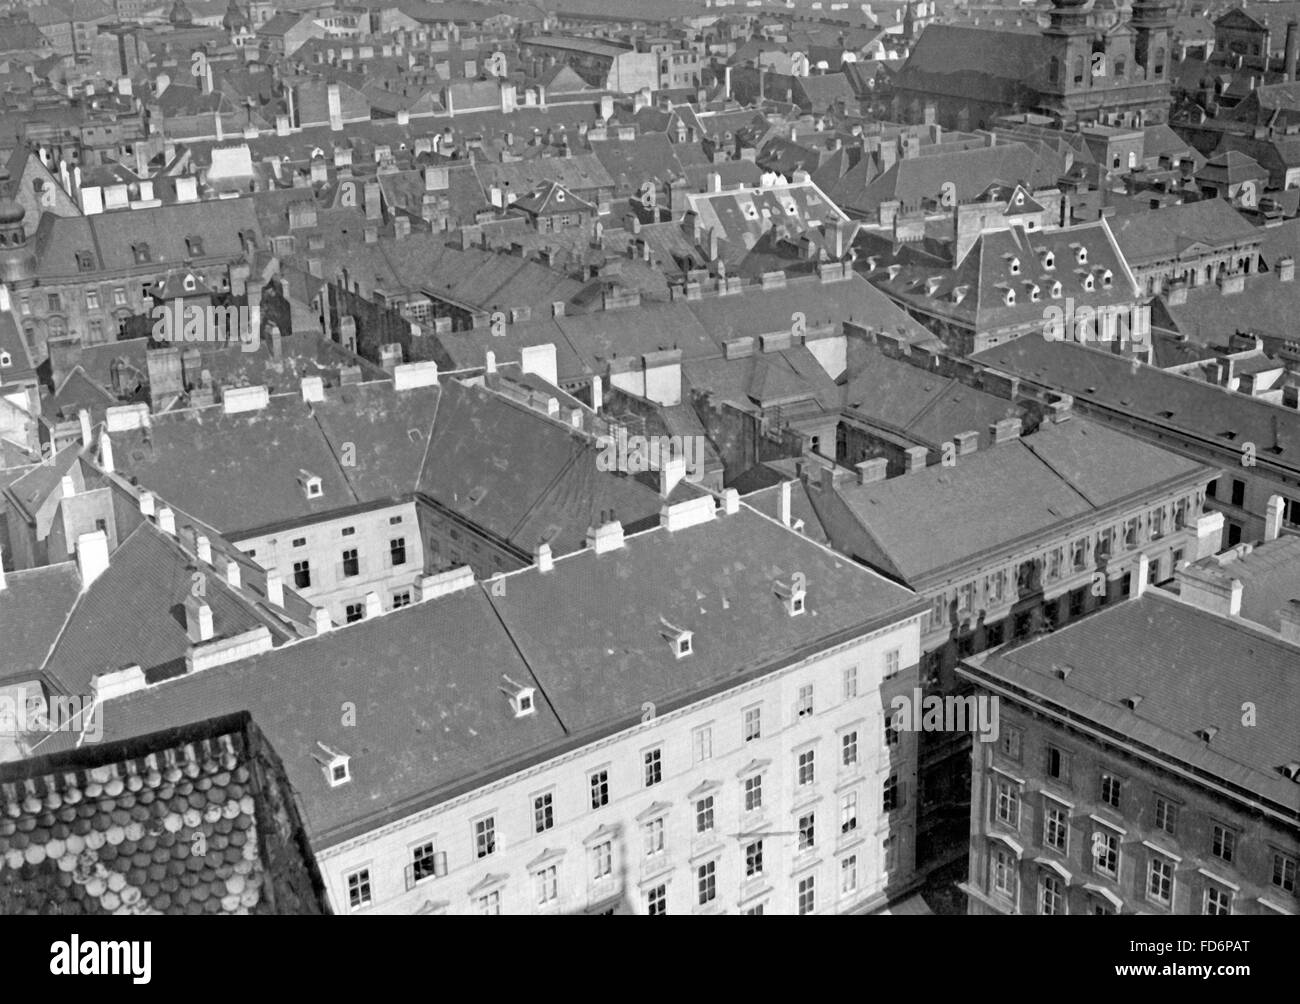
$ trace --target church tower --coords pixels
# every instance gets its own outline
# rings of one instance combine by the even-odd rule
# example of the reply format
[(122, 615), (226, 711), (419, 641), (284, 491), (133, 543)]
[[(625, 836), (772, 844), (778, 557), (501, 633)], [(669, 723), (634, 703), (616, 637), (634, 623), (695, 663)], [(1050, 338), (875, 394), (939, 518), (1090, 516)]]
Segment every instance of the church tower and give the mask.
[(1049, 27), (1043, 31), (1048, 62), (1044, 92), (1061, 99), (1064, 106), (1072, 106), (1069, 97), (1088, 90), (1092, 72), (1092, 53), (1096, 29), (1091, 23), (1093, 0), (1053, 0)]
[(1141, 79), (1152, 82), (1167, 80), (1169, 71), (1170, 34), (1172, 23), (1169, 13), (1172, 0), (1134, 0), (1132, 17), (1130, 23), (1135, 33), (1134, 48), (1135, 62), (1140, 69)]

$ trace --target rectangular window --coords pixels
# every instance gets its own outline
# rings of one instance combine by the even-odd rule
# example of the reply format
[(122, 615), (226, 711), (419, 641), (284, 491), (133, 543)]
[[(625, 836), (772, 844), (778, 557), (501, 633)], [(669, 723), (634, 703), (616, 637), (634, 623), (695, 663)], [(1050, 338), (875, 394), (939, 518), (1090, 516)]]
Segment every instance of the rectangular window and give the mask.
[(1039, 915), (1059, 915), (1064, 913), (1064, 899), (1062, 886), (1060, 881), (1056, 876), (1044, 874), (1041, 878), (1039, 892)]
[(716, 885), (716, 861), (709, 861), (699, 867), (697, 871), (698, 887), (698, 901), (700, 905), (706, 905), (716, 899), (717, 892)]
[(813, 715), (813, 686), (810, 684), (798, 687), (797, 717), (801, 718)]
[(306, 538), (294, 538), (292, 541), (292, 546), (295, 548), (302, 547), (306, 545)]
[(1115, 808), (1119, 808), (1120, 802), (1121, 781), (1112, 774), (1102, 774), (1100, 788), (1101, 801)]
[(841, 738), (842, 752), (842, 764), (847, 767), (855, 766), (858, 762), (858, 735), (856, 730), (842, 734)]
[(364, 619), (364, 603), (355, 603), (345, 605), (345, 619), (346, 623), (353, 623)]
[(412, 594), (409, 589), (394, 592), (393, 595), (392, 609), (399, 609), (410, 605), (412, 601)]
[(805, 786), (814, 783), (815, 775), (815, 750), (808, 750), (798, 754), (797, 767), (797, 782), (799, 786)]
[(96, 310), (100, 308), (100, 298), (97, 290), (87, 290), (85, 297), (87, 310)]
[(594, 846), (591, 853), (593, 870), (593, 879), (598, 881), (612, 875), (612, 841), (607, 841)]
[(1020, 809), (1020, 792), (1017, 784), (1009, 780), (998, 778), (996, 785), (996, 798), (995, 811), (996, 819), (1014, 829), (1018, 829)]
[(490, 816), (474, 822), (474, 830), (476, 853), (476, 857), (481, 859), (494, 853), (496, 848), (495, 829), (495, 818)]
[(372, 904), (372, 893), (369, 868), (365, 868), (348, 875), (346, 880), (347, 884), (350, 909), (356, 909)]
[(810, 813), (799, 818), (798, 825), (798, 851), (812, 849), (815, 845), (815, 814)]
[(1148, 900), (1168, 907), (1172, 901), (1174, 866), (1172, 861), (1158, 856), (1152, 856), (1148, 864), (1147, 889), (1146, 893)]
[(1001, 896), (1008, 898), (1014, 901), (1017, 893), (1018, 865), (1014, 856), (1006, 849), (999, 847), (994, 847), (990, 855), (992, 877), (991, 884), (994, 892)]
[(500, 891), (492, 891), (482, 896), (477, 899), (477, 907), (480, 915), (501, 915)]
[(856, 698), (858, 695), (858, 666), (852, 666), (843, 669), (843, 695), (845, 700)]
[(899, 782), (897, 774), (891, 774), (886, 780), (883, 787), (882, 808), (884, 812), (893, 812), (901, 806), (901, 798)]
[(696, 801), (696, 819), (697, 833), (706, 833), (712, 831), (714, 826), (714, 797), (710, 795)]
[(1099, 874), (1112, 878), (1118, 878), (1119, 835), (1103, 829), (1095, 831), (1092, 836), (1092, 848), (1094, 868)]
[(609, 800), (608, 770), (601, 770), (590, 775), (591, 802), (592, 809), (598, 809), (608, 804)]
[(647, 894), (647, 915), (654, 916), (667, 914), (666, 902), (666, 885), (661, 885), (651, 889)]
[(763, 871), (763, 841), (759, 840), (747, 845), (745, 849), (746, 869), (745, 874), (747, 878), (761, 875)]
[(355, 527), (345, 527), (341, 529), (341, 536), (348, 536), (355, 535)]
[(1009, 726), (1004, 726), (999, 741), (999, 750), (1002, 755), (1014, 761), (1020, 762), (1022, 754), (1022, 733), (1020, 729)]
[(857, 872), (857, 862), (856, 855), (851, 855), (841, 860), (841, 895), (848, 895), (856, 892), (858, 883)]
[(1176, 834), (1176, 829), (1178, 814), (1178, 805), (1161, 796), (1157, 796), (1155, 807), (1155, 824), (1157, 828), (1172, 835)]
[(1245, 487), (1245, 481), (1238, 479), (1233, 479), (1232, 484), (1231, 504), (1235, 507), (1240, 508), (1244, 506)]
[(747, 812), (759, 810), (762, 805), (762, 775), (754, 775), (744, 780), (744, 807)]
[(1297, 886), (1297, 877), (1298, 863), (1296, 858), (1274, 851), (1273, 858), (1272, 884), (1288, 892), (1295, 893)]
[(885, 661), (883, 675), (883, 679), (889, 679), (898, 674), (900, 670), (901, 658), (901, 650), (896, 648), (885, 653)]
[(661, 749), (657, 748), (644, 753), (644, 786), (649, 787), (662, 782), (662, 764)]
[(344, 577), (354, 577), (359, 575), (359, 561), (357, 548), (344, 550), (342, 553), (342, 571)]
[(887, 872), (893, 870), (897, 867), (898, 859), (898, 839), (894, 836), (888, 836), (882, 841), (882, 845), (884, 861), (884, 867)]
[(311, 587), (311, 581), (310, 562), (307, 560), (293, 562), (293, 572), (295, 588), (304, 589)]
[(848, 833), (856, 829), (858, 824), (858, 796), (856, 792), (849, 792), (842, 796), (840, 806), (841, 832)]
[(535, 833), (542, 833), (554, 827), (553, 794), (548, 792), (535, 797), (533, 806), (534, 816), (534, 825)]
[(418, 882), (426, 878), (434, 877), (436, 873), (435, 864), (435, 844), (431, 841), (417, 847), (413, 850), (412, 863), (412, 872), (414, 881)]
[(749, 908), (744, 911), (744, 915), (753, 916), (762, 916), (765, 912), (765, 904), (759, 903), (754, 906)]
[(664, 818), (660, 818), (649, 821), (644, 827), (645, 845), (645, 853), (648, 858), (662, 853), (665, 848), (665, 839)]
[(114, 289), (113, 298), (114, 306), (125, 306), (127, 302), (127, 297), (125, 288), (119, 287)]
[(1069, 783), (1069, 756), (1055, 746), (1047, 746), (1047, 775), (1066, 784)]
[(1047, 801), (1044, 806), (1044, 845), (1066, 854), (1068, 845), (1068, 812), (1063, 808)]
[(61, 296), (59, 293), (49, 293), (47, 299), (48, 309), (50, 313), (60, 313), (62, 309)]
[(799, 881), (798, 888), (798, 915), (804, 915), (811, 914), (815, 908), (815, 876), (807, 876)]
[(702, 726), (693, 730), (692, 739), (694, 762), (699, 763), (712, 758), (712, 732), (710, 726)]
[(1208, 915), (1231, 915), (1231, 904), (1232, 894), (1228, 891), (1212, 886), (1207, 886), (1204, 897), (1203, 914)]
[(1212, 834), (1212, 853), (1226, 862), (1234, 861), (1236, 836), (1235, 831), (1221, 824), (1214, 824)]
[(761, 706), (755, 706), (743, 710), (743, 729), (745, 742), (750, 742), (761, 738)]
[(535, 873), (534, 878), (538, 906), (546, 906), (558, 900), (558, 883), (557, 866), (551, 865)]
[(400, 566), (406, 564), (406, 551), (404, 538), (395, 538), (390, 541), (390, 562), (392, 566)]

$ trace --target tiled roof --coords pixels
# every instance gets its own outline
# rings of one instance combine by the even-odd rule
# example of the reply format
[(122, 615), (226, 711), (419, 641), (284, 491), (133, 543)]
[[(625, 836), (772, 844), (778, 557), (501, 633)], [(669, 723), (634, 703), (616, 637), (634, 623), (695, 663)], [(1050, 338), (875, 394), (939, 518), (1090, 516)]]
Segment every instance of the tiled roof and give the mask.
[[(1204, 466), (1101, 425), (1076, 418), (1060, 424), (1044, 423), (1036, 433), (961, 457), (950, 467), (936, 465), (868, 485), (842, 484), (834, 489), (871, 539), (906, 582), (913, 583), (986, 551), (1006, 554), (1018, 543), (1069, 521), (1175, 485), (1209, 481), (1214, 473)], [(825, 503), (814, 493), (814, 503), (822, 513)], [(852, 549), (855, 537), (848, 534), (844, 542)]]
[(1129, 214), (1117, 218), (1109, 224), (1116, 241), (1131, 265), (1140, 265), (1149, 261), (1173, 258), (1197, 244), (1212, 248), (1236, 245), (1249, 245), (1261, 239), (1265, 233), (1248, 222), (1229, 204), (1219, 199), (1208, 199), (1197, 202), (1136, 214)]
[(0, 766), (0, 914), (94, 915), (319, 914), (330, 912), (321, 877), (307, 849), (290, 789), (253, 727), (229, 719), (212, 727), (197, 727)]
[[(1300, 649), (1266, 636), (1235, 619), (1218, 617), (1151, 590), (1141, 597), (1114, 606), (1018, 648), (975, 659), (977, 673), (1011, 685), (1034, 697), (1168, 757), (1295, 812), (1300, 812), (1300, 786), (1279, 772), (1285, 764), (1300, 760), (1300, 691), (1294, 681)], [(1249, 704), (1262, 710), (1259, 718), (1245, 721), (1241, 710)], [(1131, 711), (1124, 702), (1135, 695), (1143, 697), (1139, 708)], [(1208, 744), (1196, 735), (1198, 730), (1217, 729)], [(1068, 666), (1071, 672), (1062, 680), (1059, 670)]]
[(1260, 462), (1300, 472), (1300, 413), (1256, 398), (1152, 367), (1138, 364), (1112, 354), (1065, 341), (1049, 342), (1033, 333), (970, 357), (977, 363), (1070, 393), (1081, 403), (1091, 403), (1133, 415), (1214, 448), (1239, 454), (1242, 443), (1253, 442), (1260, 448)]
[(0, 594), (0, 643), (4, 650), (3, 664), (0, 668), (0, 678), (10, 680), (27, 680), (36, 678), (80, 591), (81, 583), (75, 562), (62, 562), (33, 569), (5, 572), (7, 587)]
[[(629, 538), (622, 549), (598, 556), (589, 551), (557, 561), (551, 573), (527, 569), (506, 577), (504, 597), (479, 587), (361, 622), (244, 662), (223, 666), (118, 699), (104, 722), (111, 737), (247, 708), (283, 759), (317, 848), (372, 828), (377, 821), (399, 817), (638, 720), (647, 699), (663, 709), (793, 660), (842, 632), (859, 634), (919, 612), (922, 604), (910, 593), (742, 507), (741, 513), (675, 533), (659, 529)], [(784, 617), (773, 583), (798, 571), (807, 576), (809, 617)], [(351, 757), (352, 782), (330, 790), (313, 755), (320, 742)], [(500, 689), (503, 675), (546, 694), (534, 715), (517, 720)], [(660, 618), (695, 632), (695, 653), (688, 659), (673, 658)], [(342, 698), (358, 702), (357, 727), (343, 727), (337, 710)]]
[[(952, 268), (915, 261), (905, 244), (892, 261), (883, 254), (875, 255), (877, 268), (868, 275), (872, 283), (895, 298), (924, 310), (957, 318), (978, 331), (1030, 322), (1044, 323), (1046, 307), (1073, 299), (1076, 310), (1083, 305), (1096, 307), (1132, 305), (1139, 290), (1104, 220), (1067, 228), (1029, 232), (1017, 224), (1007, 230), (982, 233), (962, 261)], [(1086, 251), (1086, 261), (1077, 261), (1077, 246)], [(892, 278), (887, 270), (896, 265), (901, 266)], [(1057, 298), (1051, 292), (1058, 282), (1061, 288)], [(1007, 292), (1014, 292), (1014, 302), (1007, 303)], [(883, 250), (889, 246), (878, 240), (875, 245)], [(1052, 268), (1046, 266), (1048, 255), (1052, 255)], [(1084, 284), (1091, 278), (1092, 290)], [(1038, 300), (1032, 296), (1037, 286)], [(964, 294), (956, 300), (955, 291)]]
[[(138, 664), (150, 681), (177, 676), (185, 671), (185, 657), (193, 645), (186, 631), (184, 605), (191, 596), (195, 573), (202, 567), (182, 551), (172, 539), (145, 520), (111, 553), (109, 566), (80, 596), (46, 661), (46, 672), (70, 694), (90, 694), (92, 676)], [(209, 569), (205, 575), (205, 600), (212, 612), (215, 640), (267, 626), (277, 644), (289, 636), (276, 619), (256, 611), (247, 598), (229, 588), (221, 575)]]

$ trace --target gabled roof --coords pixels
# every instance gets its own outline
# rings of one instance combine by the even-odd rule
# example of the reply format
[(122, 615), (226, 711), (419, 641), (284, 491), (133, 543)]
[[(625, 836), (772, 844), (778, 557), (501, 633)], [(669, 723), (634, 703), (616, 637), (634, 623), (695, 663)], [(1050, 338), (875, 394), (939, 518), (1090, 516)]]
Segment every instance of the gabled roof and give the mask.
[(532, 216), (546, 216), (563, 213), (576, 212), (596, 212), (596, 206), (589, 202), (576, 196), (558, 182), (549, 181), (544, 183), (531, 193), (515, 201), (511, 206)]

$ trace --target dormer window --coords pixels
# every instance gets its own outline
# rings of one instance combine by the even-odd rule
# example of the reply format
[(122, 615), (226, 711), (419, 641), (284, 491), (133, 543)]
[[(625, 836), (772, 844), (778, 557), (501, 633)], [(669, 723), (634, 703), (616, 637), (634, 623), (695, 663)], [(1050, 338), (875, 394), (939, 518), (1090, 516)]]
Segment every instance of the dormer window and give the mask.
[(536, 709), (535, 696), (535, 688), (522, 685), (507, 676), (503, 676), (509, 688), (503, 688), (509, 697), (510, 704), (516, 718), (526, 717), (535, 713)]
[(1106, 269), (1102, 274), (1102, 284), (1104, 288), (1108, 289), (1112, 287), (1113, 281), (1113, 274), (1110, 269)]
[(1050, 270), (1054, 269), (1055, 263), (1054, 254), (1050, 251), (1044, 253), (1042, 260), (1043, 266), (1045, 269)]
[(1062, 295), (1062, 284), (1058, 281), (1052, 284), (1051, 291), (1051, 297), (1054, 299), (1059, 299)]
[(0, 350), (0, 367), (8, 367), (12, 365), (12, 357), (8, 352)]
[(183, 287), (186, 292), (193, 292), (196, 288), (196, 281), (193, 274), (187, 274), (183, 280)]
[(311, 499), (321, 498), (323, 494), (322, 479), (318, 476), (312, 474), (305, 470), (300, 470), (298, 478), (299, 483), (303, 490), (306, 498)]
[(350, 757), (326, 746), (322, 743), (318, 742), (320, 753), (313, 753), (313, 758), (321, 765), (327, 782), (331, 788), (342, 786), (351, 780), (350, 767)]
[(788, 616), (796, 616), (804, 614), (806, 610), (806, 588), (803, 583), (803, 577), (797, 574), (791, 583), (787, 584), (781, 581), (775, 582), (775, 592), (782, 601)]
[(1094, 277), (1090, 274), (1088, 274), (1083, 277), (1083, 288), (1088, 291), (1093, 291), (1095, 287)]
[(85, 272), (94, 271), (95, 267), (94, 257), (92, 252), (88, 250), (80, 250), (76, 252), (76, 260), (78, 271)]
[(1013, 257), (1010, 259), (1009, 266), (1010, 274), (1015, 275), (1019, 275), (1021, 270), (1021, 265), (1020, 261), (1017, 257)]
[(197, 236), (189, 236), (185, 238), (187, 255), (193, 257), (204, 256), (203, 241), (201, 237)]
[(670, 642), (675, 658), (680, 659), (690, 655), (693, 651), (693, 632), (678, 628), (661, 618), (662, 629), (661, 634)]
[(1041, 299), (1041, 288), (1036, 284), (1029, 284), (1029, 293), (1031, 302), (1039, 302)]
[(1014, 289), (1006, 289), (1004, 295), (1004, 303), (1008, 306), (1014, 306), (1016, 303), (1016, 295)]
[(1080, 264), (1086, 264), (1088, 259), (1087, 248), (1083, 246), (1079, 246), (1076, 251), (1076, 261)]
[(146, 242), (139, 242), (131, 245), (135, 263), (139, 264), (143, 263), (147, 263), (151, 261), (151, 254), (149, 246)]

